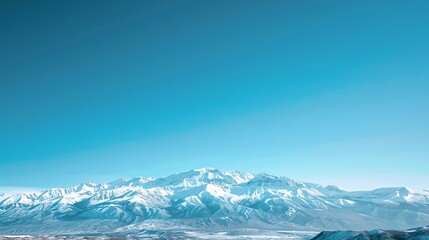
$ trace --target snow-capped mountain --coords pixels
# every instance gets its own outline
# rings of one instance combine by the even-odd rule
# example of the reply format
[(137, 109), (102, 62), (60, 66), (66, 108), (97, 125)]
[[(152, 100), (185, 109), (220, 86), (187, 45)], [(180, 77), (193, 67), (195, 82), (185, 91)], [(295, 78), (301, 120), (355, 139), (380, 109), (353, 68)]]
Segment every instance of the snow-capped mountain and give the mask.
[(347, 191), (334, 186), (323, 186), (265, 174), (253, 174), (207, 168), (171, 175), (164, 178), (146, 178), (140, 177), (129, 180), (121, 179), (108, 183), (85, 183), (66, 188), (54, 188), (39, 192), (10, 195), (0, 195), (0, 234), (82, 234), (115, 233), (129, 234), (151, 230), (192, 229), (236, 229), (243, 228), (266, 229), (301, 230), (372, 229), (376, 228), (393, 229), (404, 229), (427, 225), (429, 221), (429, 191), (416, 191), (406, 188), (383, 188), (370, 191)]

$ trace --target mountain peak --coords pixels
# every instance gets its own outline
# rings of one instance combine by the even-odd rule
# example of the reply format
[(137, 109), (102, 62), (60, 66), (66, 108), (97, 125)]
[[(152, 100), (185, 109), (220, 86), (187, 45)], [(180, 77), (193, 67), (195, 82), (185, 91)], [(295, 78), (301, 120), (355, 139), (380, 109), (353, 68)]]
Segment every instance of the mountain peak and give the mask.
[(190, 171), (195, 171), (204, 173), (205, 172), (215, 171), (219, 171), (221, 170), (210, 167), (204, 167), (206, 168), (201, 168), (192, 170)]
[(254, 177), (252, 174), (247, 173), (243, 173), (236, 171), (229, 171), (212, 168), (201, 168), (197, 169), (170, 175), (170, 176), (163, 178), (158, 178), (151, 182), (149, 182), (145, 185), (146, 187), (162, 185), (168, 185), (172, 187), (183, 187), (187, 188), (209, 184), (226, 185), (237, 184), (248, 181)]

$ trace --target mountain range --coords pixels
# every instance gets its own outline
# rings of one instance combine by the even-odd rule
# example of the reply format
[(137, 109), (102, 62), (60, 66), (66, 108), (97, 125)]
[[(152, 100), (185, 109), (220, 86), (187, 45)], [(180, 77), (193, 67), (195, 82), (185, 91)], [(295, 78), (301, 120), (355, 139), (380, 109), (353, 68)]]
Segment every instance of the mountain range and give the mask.
[(427, 227), (422, 227), (410, 229), (404, 231), (392, 230), (384, 230), (378, 229), (367, 231), (323, 231), (310, 240), (383, 240), (429, 240), (429, 226)]
[(181, 230), (198, 231), (242, 230), (247, 229), (301, 231), (383, 229), (406, 229), (429, 225), (429, 191), (418, 191), (403, 187), (382, 188), (369, 191), (349, 191), (333, 186), (324, 186), (266, 174), (254, 174), (208, 168), (204, 168), (171, 175), (163, 178), (145, 178), (121, 179), (108, 183), (85, 183), (63, 188), (54, 188), (31, 193), (13, 194), (0, 194), (0, 234), (31, 234), (92, 235), (102, 234), (123, 235), (155, 234)]

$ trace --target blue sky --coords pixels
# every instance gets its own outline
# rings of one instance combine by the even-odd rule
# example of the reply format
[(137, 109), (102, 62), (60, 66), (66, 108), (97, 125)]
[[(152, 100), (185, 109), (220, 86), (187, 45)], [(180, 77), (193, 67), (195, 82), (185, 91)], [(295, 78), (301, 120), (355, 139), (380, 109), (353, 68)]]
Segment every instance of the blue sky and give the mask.
[(0, 4), (0, 186), (44, 188), (69, 185), (87, 181), (109, 181), (121, 177), (148, 176), (158, 177), (195, 168), (210, 167), (241, 170), (255, 173), (264, 172), (322, 184), (332, 184), (351, 189), (369, 189), (384, 186), (407, 186), (419, 189), (429, 189), (429, 96), (429, 24), (429, 1), (113, 1), (100, 5), (97, 1), (60, 2), (56, 1), (8, 1)]

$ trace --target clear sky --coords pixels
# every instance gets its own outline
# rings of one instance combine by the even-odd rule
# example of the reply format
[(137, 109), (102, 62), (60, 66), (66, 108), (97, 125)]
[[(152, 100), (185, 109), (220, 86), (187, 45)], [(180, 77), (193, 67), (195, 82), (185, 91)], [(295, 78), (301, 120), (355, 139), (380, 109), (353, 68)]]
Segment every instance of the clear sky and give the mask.
[(321, 184), (332, 184), (351, 189), (370, 189), (383, 186), (407, 186), (418, 189), (429, 189), (429, 1), (136, 1), (50, 1), (0, 1), (0, 186), (39, 188), (65, 186), (88, 181), (109, 181), (121, 177), (150, 176), (157, 177), (201, 167), (211, 167), (257, 173), (263, 172)]

